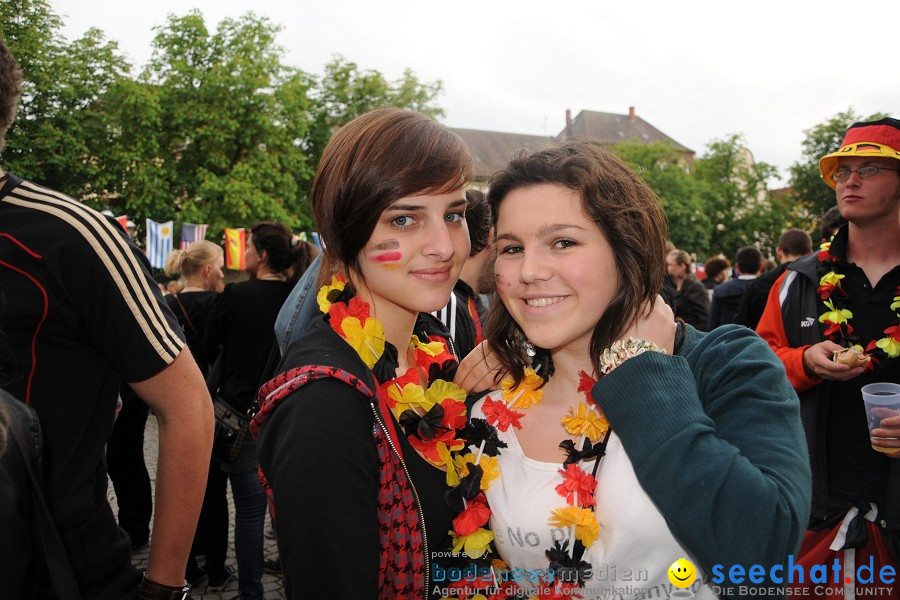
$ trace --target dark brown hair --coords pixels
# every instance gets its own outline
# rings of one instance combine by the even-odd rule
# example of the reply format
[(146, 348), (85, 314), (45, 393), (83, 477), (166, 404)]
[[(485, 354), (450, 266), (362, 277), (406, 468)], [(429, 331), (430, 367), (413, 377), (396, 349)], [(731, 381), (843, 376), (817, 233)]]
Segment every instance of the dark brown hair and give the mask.
[(285, 274), (290, 282), (295, 282), (306, 270), (311, 264), (317, 253), (315, 246), (301, 240), (296, 236), (283, 224), (271, 222), (263, 222), (255, 225), (251, 228), (251, 236), (250, 240), (258, 253), (266, 252), (269, 269), (277, 273)]
[(759, 273), (763, 266), (763, 259), (761, 251), (756, 246), (746, 246), (738, 249), (735, 259), (735, 263), (741, 274), (748, 275)]
[[(590, 358), (596, 370), (601, 353), (641, 316), (640, 312), (645, 303), (653, 303), (662, 285), (665, 269), (666, 220), (658, 199), (651, 189), (617, 157), (597, 144), (586, 142), (571, 142), (532, 153), (523, 152), (510, 162), (505, 169), (492, 177), (488, 197), (495, 223), (503, 200), (512, 190), (540, 184), (555, 184), (569, 189), (579, 194), (586, 215), (598, 226), (613, 252), (618, 281), (617, 292), (595, 326), (590, 343)], [(521, 345), (522, 333), (501, 302), (491, 302), (487, 321), (488, 337), (491, 347), (518, 384), (523, 378), (527, 357)]]
[(728, 259), (720, 255), (718, 255), (708, 259), (704, 266), (704, 270), (707, 278), (714, 278), (724, 271), (731, 268), (731, 263)]
[(831, 241), (837, 230), (847, 223), (846, 219), (843, 218), (837, 206), (833, 206), (827, 211), (823, 215), (820, 233), (821, 241), (824, 242)]
[(812, 252), (812, 241), (810, 235), (801, 229), (793, 228), (784, 231), (781, 235), (778, 242), (778, 246), (785, 254), (796, 256), (804, 256)]
[(480, 191), (474, 189), (466, 190), (467, 207), (465, 213), (465, 217), (469, 233), (470, 243), (470, 256), (474, 256), (483, 250), (488, 244), (492, 221), (491, 211), (484, 194)]
[(325, 264), (320, 275), (320, 281), (326, 280), (335, 272), (351, 268), (361, 276), (358, 261), (359, 254), (370, 238), (383, 211), (400, 198), (420, 194), (439, 194), (462, 188), (472, 179), (474, 172), (473, 160), (461, 138), (425, 115), (407, 110), (387, 108), (372, 111), (358, 117), (340, 129), (328, 143), (320, 160), (311, 192), (311, 199), (318, 232), (323, 243)]
[(5, 142), (5, 136), (15, 117), (18, 102), (22, 92), (22, 74), (14, 58), (7, 48), (4, 40), (0, 37), (0, 150), (2, 150)]

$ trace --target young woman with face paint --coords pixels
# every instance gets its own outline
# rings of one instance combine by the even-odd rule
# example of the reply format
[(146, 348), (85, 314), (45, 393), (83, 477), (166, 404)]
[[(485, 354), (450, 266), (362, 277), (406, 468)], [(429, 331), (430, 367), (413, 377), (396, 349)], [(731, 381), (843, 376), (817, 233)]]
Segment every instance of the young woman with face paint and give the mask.
[[(668, 597), (675, 587), (690, 587), (697, 597), (712, 598), (717, 593), (706, 586), (715, 565), (771, 566), (797, 549), (809, 513), (810, 477), (797, 399), (776, 356), (751, 330), (729, 325), (706, 334), (678, 322), (657, 294), (665, 272), (666, 220), (655, 194), (612, 153), (588, 143), (572, 143), (519, 157), (492, 178), (488, 201), (495, 216), (497, 301), (491, 303), (486, 326), (490, 347), (509, 379), (473, 406), (471, 422), (497, 436), (492, 444), (470, 446), (478, 462), (497, 476), (484, 485), (496, 549), (514, 573), (528, 570), (554, 573), (540, 582), (524, 582), (528, 594), (543, 597)], [(672, 564), (682, 557), (697, 571)]]
[(453, 511), (445, 499), (449, 479), (456, 474), (453, 455), (464, 448), (465, 392), (451, 383), (457, 363), (445, 329), (427, 313), (445, 306), (469, 251), (464, 188), (473, 175), (473, 162), (460, 138), (426, 116), (411, 111), (384, 108), (364, 115), (338, 130), (321, 157), (311, 196), (318, 231), (325, 247), (317, 301), (322, 314), (311, 323), (306, 334), (288, 347), (279, 372), (260, 392), (261, 408), (252, 428), (258, 438), (261, 472), (274, 509), (275, 525), (289, 599), (326, 594), (329, 598), (429, 598), (431, 573), (442, 554), (450, 554)]

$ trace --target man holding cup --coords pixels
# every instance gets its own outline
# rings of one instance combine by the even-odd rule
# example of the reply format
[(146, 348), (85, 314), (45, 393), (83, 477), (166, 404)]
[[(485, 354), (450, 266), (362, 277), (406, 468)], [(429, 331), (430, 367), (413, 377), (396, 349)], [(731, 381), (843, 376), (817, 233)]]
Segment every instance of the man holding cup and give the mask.
[(849, 128), (839, 150), (820, 159), (822, 177), (836, 192), (839, 211), (848, 222), (821, 251), (795, 261), (773, 287), (757, 330), (783, 361), (788, 377), (801, 398), (801, 410), (813, 470), (813, 502), (810, 524), (796, 564), (831, 564), (836, 557), (848, 569), (841, 577), (848, 587), (863, 588), (850, 569), (873, 560), (876, 574), (882, 565), (900, 566), (900, 415), (874, 419), (870, 435), (861, 389), (872, 382), (900, 384), (900, 136), (900, 120), (889, 118), (856, 124)]

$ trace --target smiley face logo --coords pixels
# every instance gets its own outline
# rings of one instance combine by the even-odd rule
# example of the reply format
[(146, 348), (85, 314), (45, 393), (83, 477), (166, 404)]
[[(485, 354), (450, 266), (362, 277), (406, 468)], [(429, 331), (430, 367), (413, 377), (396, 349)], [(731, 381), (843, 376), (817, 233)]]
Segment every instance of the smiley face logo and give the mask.
[(684, 558), (680, 558), (670, 566), (667, 573), (669, 580), (674, 587), (679, 588), (687, 588), (695, 581), (697, 573), (696, 569), (691, 562)]

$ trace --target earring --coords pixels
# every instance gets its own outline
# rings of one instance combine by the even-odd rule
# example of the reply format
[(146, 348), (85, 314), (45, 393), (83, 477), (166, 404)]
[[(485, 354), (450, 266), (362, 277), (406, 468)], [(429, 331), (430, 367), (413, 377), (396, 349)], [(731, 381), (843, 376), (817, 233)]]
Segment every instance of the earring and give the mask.
[(535, 358), (536, 354), (535, 346), (529, 341), (525, 339), (522, 345), (526, 355), (530, 358)]
[(524, 333), (520, 328), (516, 327), (514, 335), (515, 341), (518, 347), (531, 359), (536, 356), (536, 350), (534, 345), (525, 337)]

